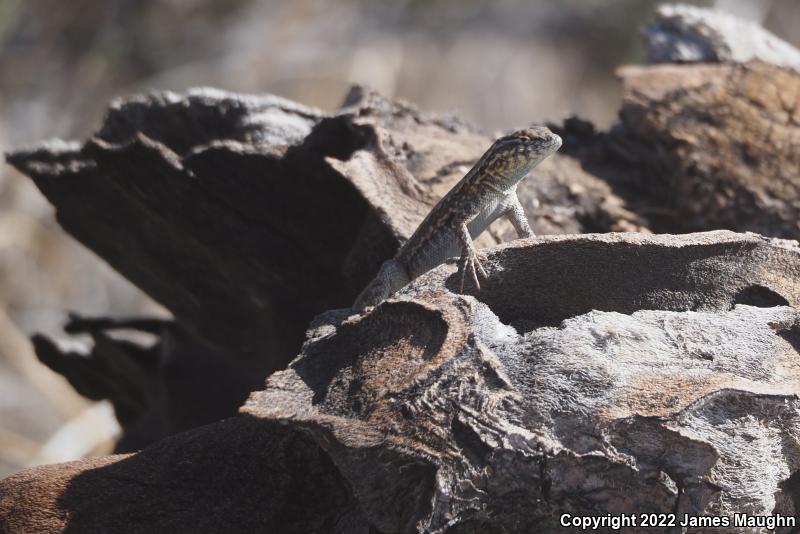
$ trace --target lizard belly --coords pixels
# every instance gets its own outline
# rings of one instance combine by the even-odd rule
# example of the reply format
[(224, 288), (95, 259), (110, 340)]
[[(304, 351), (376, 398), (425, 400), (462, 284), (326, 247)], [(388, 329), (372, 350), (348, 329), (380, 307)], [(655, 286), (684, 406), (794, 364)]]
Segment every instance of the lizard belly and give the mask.
[(473, 239), (482, 233), (493, 221), (506, 212), (506, 211), (513, 202), (516, 191), (514, 190), (503, 194), (499, 194), (492, 198), (488, 204), (468, 223), (470, 234)]
[[(413, 260), (409, 261), (407, 266), (411, 279), (415, 278), (444, 262), (447, 258), (460, 257), (463, 251), (463, 246), (458, 236), (458, 228), (447, 228), (431, 236), (425, 248), (415, 254)], [(490, 200), (467, 224), (471, 237), (475, 238), (481, 233), (499, 216), (503, 214), (514, 200), (515, 190), (506, 193), (494, 195)]]

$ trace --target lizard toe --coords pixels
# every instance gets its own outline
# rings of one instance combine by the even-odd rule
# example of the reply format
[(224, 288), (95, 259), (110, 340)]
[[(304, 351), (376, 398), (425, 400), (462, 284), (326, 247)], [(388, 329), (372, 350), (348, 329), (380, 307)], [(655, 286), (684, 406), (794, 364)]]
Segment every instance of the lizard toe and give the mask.
[(477, 290), (480, 291), (479, 273), (486, 279), (486, 274), (480, 262), (478, 252), (477, 254), (474, 250), (469, 253), (468, 263), (470, 270), (471, 276)]
[(482, 253), (477, 253), (474, 259), (474, 265), (476, 266), (479, 273), (484, 279), (488, 279), (488, 274), (484, 267), (483, 268), (482, 262), (488, 262), (488, 258)]

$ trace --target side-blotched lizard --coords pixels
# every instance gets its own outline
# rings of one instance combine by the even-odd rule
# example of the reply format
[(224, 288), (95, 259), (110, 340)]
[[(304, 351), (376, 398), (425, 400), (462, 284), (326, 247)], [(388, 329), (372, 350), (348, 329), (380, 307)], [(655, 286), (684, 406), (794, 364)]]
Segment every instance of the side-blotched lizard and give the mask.
[(419, 276), (460, 253), (461, 290), (463, 290), (466, 275), (468, 270), (476, 286), (480, 288), (478, 276), (487, 277), (472, 239), (480, 234), (497, 218), (503, 215), (507, 216), (520, 237), (530, 237), (534, 234), (526, 218), (516, 192), (517, 185), (535, 166), (561, 146), (561, 138), (545, 127), (533, 127), (516, 131), (495, 141), (469, 172), (437, 203), (410, 238), (406, 241), (393, 258), (384, 262), (375, 278), (359, 295), (353, 307), (360, 310), (376, 305)]

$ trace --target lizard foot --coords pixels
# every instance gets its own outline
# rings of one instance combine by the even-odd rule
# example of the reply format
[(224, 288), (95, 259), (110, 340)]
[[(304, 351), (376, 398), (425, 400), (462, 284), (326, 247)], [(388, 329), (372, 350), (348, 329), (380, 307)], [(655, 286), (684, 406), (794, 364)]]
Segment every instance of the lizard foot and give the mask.
[(482, 254), (472, 248), (465, 252), (460, 261), (459, 270), (461, 273), (460, 292), (463, 293), (464, 289), (467, 271), (469, 271), (473, 281), (477, 290), (480, 291), (480, 285), (478, 277), (478, 273), (484, 279), (489, 278), (487, 273), (481, 264), (481, 261), (487, 261), (487, 258)]

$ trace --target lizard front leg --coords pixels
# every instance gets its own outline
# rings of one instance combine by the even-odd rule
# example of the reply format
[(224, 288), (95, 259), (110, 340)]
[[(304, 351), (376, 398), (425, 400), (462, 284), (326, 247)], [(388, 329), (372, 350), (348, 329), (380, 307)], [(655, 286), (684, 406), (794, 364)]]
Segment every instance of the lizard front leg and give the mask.
[(514, 227), (519, 237), (524, 238), (534, 237), (534, 233), (528, 221), (518, 197), (516, 193), (513, 193), (513, 198), (505, 213), (506, 216)]
[(460, 292), (463, 293), (466, 274), (468, 269), (471, 274), (477, 290), (480, 290), (480, 284), (478, 278), (478, 272), (485, 279), (488, 275), (479, 261), (486, 258), (481, 255), (476, 250), (466, 223), (462, 223), (459, 228), (458, 237), (462, 245), (462, 254), (459, 263), (459, 269), (461, 273), (461, 279)]
[(410, 282), (410, 278), (406, 269), (400, 262), (394, 259), (389, 259), (383, 263), (378, 273), (374, 279), (358, 296), (352, 307), (358, 310), (363, 310), (367, 308), (376, 306), (397, 291)]

